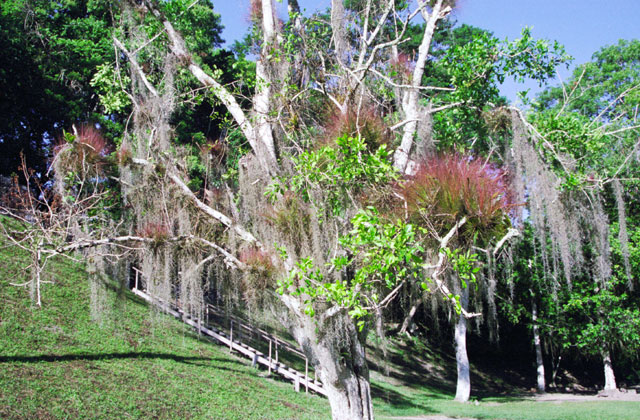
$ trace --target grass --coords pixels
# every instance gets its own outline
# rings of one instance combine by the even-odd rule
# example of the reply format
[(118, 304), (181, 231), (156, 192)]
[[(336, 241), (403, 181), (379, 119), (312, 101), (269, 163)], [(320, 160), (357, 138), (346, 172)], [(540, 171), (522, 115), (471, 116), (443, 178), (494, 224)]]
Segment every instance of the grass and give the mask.
[(523, 387), (528, 381), (516, 376), (518, 372), (502, 371), (495, 368), (500, 361), (495, 360), (480, 366), (472, 366), (472, 394), (470, 403), (463, 404), (453, 401), (455, 390), (455, 361), (452, 354), (447, 354), (430, 348), (418, 340), (401, 341), (391, 340), (386, 354), (374, 351), (369, 352), (370, 365), (372, 369), (371, 382), (374, 410), (377, 419), (384, 419), (429, 416), (445, 416), (457, 418), (531, 420), (638, 420), (640, 411), (640, 402), (616, 401), (578, 401), (570, 402), (548, 401), (533, 401)]
[[(32, 306), (27, 288), (11, 286), (8, 282), (19, 282), (26, 278), (23, 268), (29, 259), (13, 247), (0, 247), (0, 406), (0, 419), (61, 419), (80, 418), (103, 419), (329, 419), (330, 412), (327, 400), (317, 396), (295, 393), (290, 383), (262, 377), (265, 373), (249, 366), (249, 362), (229, 354), (227, 349), (204, 340), (178, 321), (162, 315), (150, 313), (146, 304), (126, 290), (117, 298), (117, 285), (106, 280), (105, 314), (100, 323), (91, 319), (89, 304), (91, 292), (83, 266), (66, 260), (58, 260), (50, 267), (55, 283), (43, 285), (43, 307)], [(417, 343), (409, 347), (393, 344), (386, 358), (392, 373), (388, 376), (372, 371), (372, 394), (377, 418), (435, 415), (484, 419), (637, 419), (640, 412), (640, 402), (534, 402), (518, 397), (491, 397), (490, 389), (503, 385), (505, 379), (476, 375), (474, 385), (492, 380), (491, 387), (482, 388), (476, 404), (460, 404), (452, 401), (451, 358)], [(373, 354), (372, 366), (381, 365), (382, 357)]]
[(9, 246), (0, 250), (0, 354), (0, 419), (57, 419), (80, 418), (103, 419), (133, 418), (180, 419), (202, 418), (211, 419), (321, 419), (330, 417), (328, 404), (324, 398), (294, 392), (291, 384), (259, 377), (264, 374), (251, 367), (243, 360), (229, 354), (228, 350), (201, 339), (185, 326), (167, 316), (151, 315), (146, 304), (126, 290), (123, 299), (116, 299), (114, 290), (108, 291), (107, 302), (108, 313), (100, 324), (91, 320), (89, 304), (90, 292), (84, 267), (65, 260), (55, 262), (51, 268), (55, 284), (44, 284), (42, 309), (31, 305), (28, 289), (8, 285), (11, 280), (26, 278), (22, 269), (27, 260), (26, 255)]
[(374, 393), (374, 409), (379, 419), (384, 419), (433, 415), (481, 419), (546, 420), (637, 420), (640, 412), (640, 403), (623, 401), (538, 402), (520, 397), (490, 397), (475, 399), (470, 403), (462, 404), (452, 401), (453, 395), (432, 387), (416, 385), (410, 387), (402, 385), (390, 385), (386, 379), (373, 374), (372, 389)]

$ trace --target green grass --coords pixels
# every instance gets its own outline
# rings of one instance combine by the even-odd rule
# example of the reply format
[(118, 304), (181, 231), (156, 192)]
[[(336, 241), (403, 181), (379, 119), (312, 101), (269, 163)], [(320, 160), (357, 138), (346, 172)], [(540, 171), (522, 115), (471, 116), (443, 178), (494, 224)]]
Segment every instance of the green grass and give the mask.
[[(43, 308), (34, 308), (25, 288), (11, 286), (8, 282), (22, 282), (26, 277), (22, 269), (28, 257), (13, 247), (0, 248), (0, 388), (0, 419), (71, 419), (80, 418), (103, 419), (329, 419), (330, 413), (327, 399), (295, 392), (291, 383), (261, 377), (266, 373), (250, 367), (249, 362), (229, 354), (227, 349), (199, 338), (187, 327), (170, 317), (150, 313), (146, 304), (126, 290), (117, 298), (117, 287), (107, 282), (105, 305), (107, 310), (100, 323), (91, 320), (89, 303), (91, 294), (84, 267), (66, 260), (57, 261), (50, 267), (55, 283), (43, 285)], [(375, 413), (378, 418), (433, 415), (487, 419), (638, 419), (640, 403), (620, 402), (580, 402), (570, 403), (534, 402), (514, 397), (480, 398), (477, 405), (453, 403), (451, 383), (428, 375), (435, 367), (415, 367), (419, 363), (429, 361), (434, 365), (451, 369), (451, 359), (419, 344), (412, 352), (393, 344), (389, 358), (394, 379), (372, 372), (372, 390)], [(422, 362), (411, 355), (416, 352), (424, 356)], [(505, 381), (494, 378), (492, 387)]]
[(386, 379), (373, 374), (372, 389), (377, 398), (374, 398), (374, 411), (379, 419), (433, 415), (481, 419), (548, 420), (638, 420), (640, 411), (640, 403), (623, 401), (541, 402), (518, 397), (491, 397), (475, 399), (470, 403), (463, 404), (452, 401), (453, 395), (431, 387), (416, 385), (409, 387), (401, 385), (390, 385)]
[(324, 419), (330, 417), (327, 399), (294, 392), (292, 384), (259, 377), (264, 373), (249, 366), (245, 361), (230, 355), (227, 349), (200, 339), (185, 326), (168, 317), (151, 316), (146, 304), (127, 291), (122, 299), (115, 299), (115, 291), (108, 292), (107, 307), (111, 309), (101, 324), (91, 321), (89, 305), (90, 291), (83, 266), (59, 260), (52, 267), (55, 284), (43, 285), (43, 306), (39, 309), (31, 305), (28, 290), (7, 284), (25, 278), (22, 268), (28, 259), (14, 248), (3, 248), (0, 254), (0, 419), (70, 419), (81, 418), (104, 419), (136, 418), (179, 419), (199, 418), (214, 419)]

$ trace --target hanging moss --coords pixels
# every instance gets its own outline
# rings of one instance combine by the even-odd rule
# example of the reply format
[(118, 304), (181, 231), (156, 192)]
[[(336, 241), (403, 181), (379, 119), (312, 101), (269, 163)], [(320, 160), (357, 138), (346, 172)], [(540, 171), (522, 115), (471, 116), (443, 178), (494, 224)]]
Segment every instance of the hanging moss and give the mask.
[[(557, 283), (558, 277), (558, 269), (562, 269), (566, 283), (571, 284), (573, 267), (579, 266), (582, 259), (579, 213), (567, 204), (566, 196), (561, 193), (560, 188), (561, 181), (548, 167), (532, 142), (518, 111), (513, 110), (511, 121), (513, 136), (510, 158), (514, 174), (514, 184), (518, 200), (527, 200), (528, 216), (535, 230), (537, 239), (540, 245), (540, 251), (545, 275)], [(551, 253), (548, 252), (547, 239), (551, 241)], [(521, 210), (518, 218), (522, 219), (526, 216)]]
[(619, 180), (614, 179), (612, 183), (617, 208), (618, 218), (618, 240), (619, 238), (621, 252), (625, 269), (625, 273), (628, 280), (628, 288), (632, 291), (633, 285), (630, 262), (629, 260), (630, 256), (627, 227), (624, 194), (623, 188)]

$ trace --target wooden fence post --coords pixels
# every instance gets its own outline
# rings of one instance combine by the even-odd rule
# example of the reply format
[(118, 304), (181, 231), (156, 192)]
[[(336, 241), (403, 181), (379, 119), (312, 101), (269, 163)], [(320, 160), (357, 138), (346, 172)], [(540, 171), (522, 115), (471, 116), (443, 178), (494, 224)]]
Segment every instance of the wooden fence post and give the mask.
[(269, 376), (271, 375), (272, 365), (272, 341), (270, 337), (269, 339), (269, 361), (268, 372)]
[(306, 393), (308, 393), (308, 389), (309, 389), (308, 385), (309, 381), (308, 374), (308, 360), (305, 356), (305, 381)]

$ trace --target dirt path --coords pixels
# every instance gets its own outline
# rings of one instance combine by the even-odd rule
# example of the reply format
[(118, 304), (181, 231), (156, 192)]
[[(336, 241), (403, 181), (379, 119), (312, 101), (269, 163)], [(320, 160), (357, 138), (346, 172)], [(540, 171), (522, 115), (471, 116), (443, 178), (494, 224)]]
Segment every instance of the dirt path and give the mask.
[(572, 394), (556, 393), (547, 393), (533, 396), (530, 399), (537, 401), (555, 401), (562, 402), (585, 401), (635, 401), (640, 402), (640, 395), (633, 391), (627, 392), (615, 392), (601, 393), (593, 395)]

